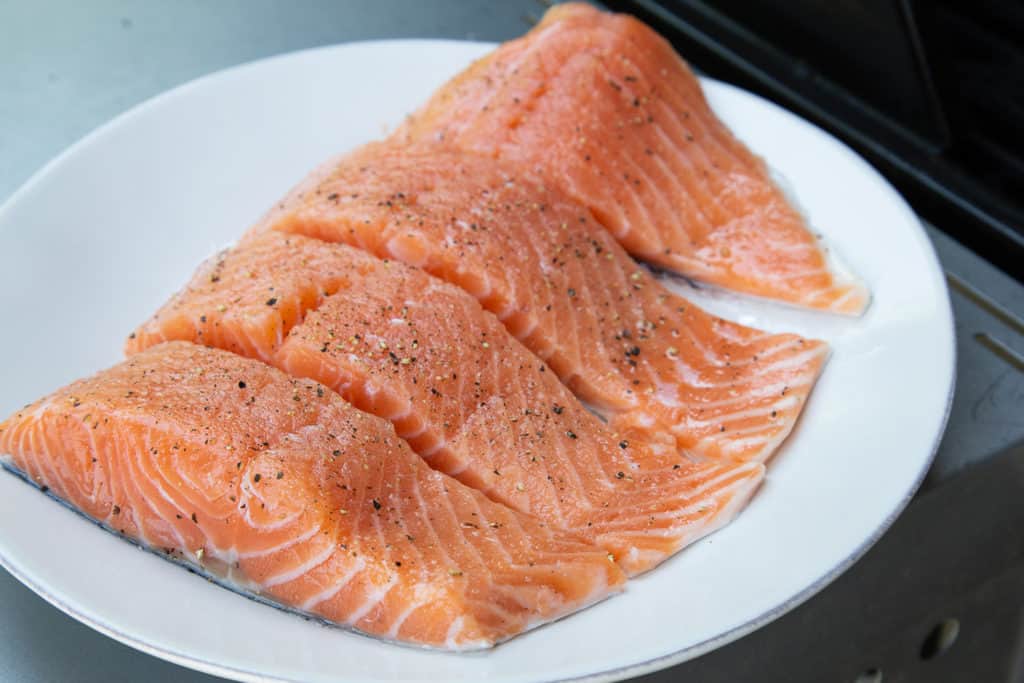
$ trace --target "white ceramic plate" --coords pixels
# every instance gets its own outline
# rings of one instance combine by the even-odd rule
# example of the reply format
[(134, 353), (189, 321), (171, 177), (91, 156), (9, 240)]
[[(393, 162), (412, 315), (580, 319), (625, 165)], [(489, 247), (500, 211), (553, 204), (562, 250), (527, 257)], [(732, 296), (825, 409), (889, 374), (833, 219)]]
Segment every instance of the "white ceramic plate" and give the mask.
[[(482, 654), (456, 655), (402, 648), (308, 621), (233, 594), (108, 534), (11, 475), (0, 474), (0, 559), (11, 572), (61, 610), (129, 645), (187, 666), (243, 680), (332, 681), (488, 681), (613, 680), (668, 666), (735, 639), (789, 610), (826, 585), (865, 551), (903, 508), (926, 470), (942, 431), (953, 384), (954, 348), (950, 308), (940, 269), (924, 231), (905, 203), (870, 166), (833, 138), (783, 110), (731, 86), (705, 83), (713, 109), (782, 175), (813, 223), (871, 286), (875, 302), (862, 320), (841, 319), (687, 289), (686, 295), (741, 322), (826, 338), (835, 350), (796, 430), (771, 464), (767, 483), (736, 522), (631, 584), (625, 594)], [(381, 135), (455, 72), (490, 48), (482, 43), (399, 41), (353, 44), (286, 55), (205, 77), (135, 108), (82, 140), (39, 172), (0, 209), (0, 295), (6, 331), (0, 338), (0, 412), (4, 415), (58, 386), (118, 361), (124, 335), (186, 281), (195, 266), (217, 247), (233, 240), (279, 196), (323, 158)]]

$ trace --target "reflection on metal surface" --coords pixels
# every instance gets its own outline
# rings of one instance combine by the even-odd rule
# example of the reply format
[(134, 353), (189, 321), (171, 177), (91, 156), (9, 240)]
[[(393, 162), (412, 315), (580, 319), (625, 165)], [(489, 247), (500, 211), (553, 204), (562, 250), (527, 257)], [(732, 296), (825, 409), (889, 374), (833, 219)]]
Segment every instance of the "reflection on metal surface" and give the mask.
[(952, 288), (1009, 327), (1018, 333), (1024, 335), (1024, 320), (1000, 304), (996, 302), (970, 284), (953, 273), (947, 270), (946, 275), (947, 281)]
[(1024, 372), (1024, 357), (999, 340), (986, 333), (981, 332), (973, 334), (973, 339), (1003, 360), (1013, 366), (1019, 371)]

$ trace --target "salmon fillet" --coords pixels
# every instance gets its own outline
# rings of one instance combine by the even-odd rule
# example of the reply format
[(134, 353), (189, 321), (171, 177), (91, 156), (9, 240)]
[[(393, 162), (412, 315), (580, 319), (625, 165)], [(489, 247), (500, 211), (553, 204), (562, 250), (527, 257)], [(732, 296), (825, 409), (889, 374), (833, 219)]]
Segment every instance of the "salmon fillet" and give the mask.
[(157, 312), (152, 319), (130, 335), (125, 345), (126, 354), (132, 354), (164, 341), (186, 340), (229, 351), (270, 363), (289, 330), (310, 310), (319, 307), (326, 296), (352, 285), (377, 267), (379, 260), (369, 257), (340, 263), (335, 250), (325, 248), (318, 241), (292, 236), (281, 235), (275, 238), (251, 240), (244, 263), (236, 259), (228, 260), (230, 250), (202, 263), (186, 287)]
[(372, 144), (322, 166), (271, 211), (249, 234), (273, 229), (354, 245), (378, 255), (419, 267), (468, 291), (505, 324), (509, 331), (548, 364), (575, 393), (621, 429), (673, 434), (680, 448), (705, 459), (765, 461), (790, 432), (827, 357), (827, 344), (790, 334), (770, 334), (720, 319), (668, 291), (646, 270), (638, 266), (584, 207), (499, 161), (451, 150)]
[(21, 410), (0, 425), (0, 448), (24, 474), (108, 527), (153, 548), (176, 554), (270, 600), (377, 636), (422, 645), (456, 649), (484, 648), (539, 624), (573, 612), (620, 589), (625, 579), (606, 552), (511, 510), (425, 465), (383, 420), (355, 410), (333, 392), (312, 381), (294, 379), (262, 363), (188, 343), (176, 342), (155, 347), (89, 379), (81, 380)]
[[(271, 231), (257, 236), (200, 268), (191, 283), (128, 341), (129, 353), (171, 337), (253, 350), (266, 335), (258, 331), (254, 340), (244, 338), (256, 320), (279, 331), (306, 290), (321, 291), (326, 280), (350, 282), (307, 311), (268, 359), (294, 376), (313, 378), (335, 390), (359, 408), (392, 421), (400, 435), (434, 467), (485, 493), (489, 497), (602, 546), (631, 575), (650, 569), (686, 545), (729, 522), (761, 483), (764, 467), (758, 463), (693, 463), (679, 454), (672, 441), (653, 443), (610, 429), (584, 408), (550, 370), (516, 340), (466, 292), (403, 264), (385, 262), (354, 248)], [(234, 302), (250, 291), (275, 294), (273, 305), (255, 296), (219, 312), (221, 302)], [(218, 336), (202, 333), (213, 326)]]
[(710, 109), (695, 75), (664, 39), (633, 17), (602, 12), (586, 5), (566, 3), (551, 8), (537, 27), (520, 39), (507, 42), (443, 86), (395, 135), (396, 139), (435, 141), (510, 161), (534, 173), (588, 207), (632, 255), (685, 275), (737, 291), (837, 313), (859, 315), (870, 302), (865, 285), (831, 267), (828, 252), (772, 179), (764, 162), (737, 139)]

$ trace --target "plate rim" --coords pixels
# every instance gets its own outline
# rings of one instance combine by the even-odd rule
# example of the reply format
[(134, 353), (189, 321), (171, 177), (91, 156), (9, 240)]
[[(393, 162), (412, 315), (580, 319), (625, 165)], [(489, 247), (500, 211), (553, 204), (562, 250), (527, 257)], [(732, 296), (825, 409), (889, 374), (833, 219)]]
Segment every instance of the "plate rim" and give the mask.
[[(897, 504), (868, 537), (817, 580), (765, 612), (712, 637), (667, 654), (631, 664), (566, 678), (530, 679), (545, 683), (607, 683), (658, 671), (703, 655), (755, 631), (791, 611), (816, 595), (846, 571), (874, 545), (904, 511), (920, 487), (935, 458), (948, 425), (957, 381), (957, 349), (954, 318), (948, 289), (934, 245), (916, 214), (903, 197), (879, 171), (842, 140), (802, 117), (759, 95), (727, 82), (701, 75), (699, 79), (704, 87), (708, 85), (734, 91), (801, 123), (840, 148), (847, 155), (864, 163), (898, 202), (928, 257), (928, 269), (934, 281), (949, 345), (948, 354), (952, 365), (943, 413), (927, 457)], [(89, 131), (38, 168), (0, 204), (0, 223), (14, 205), (66, 159), (96, 142), (125, 121), (205, 83), (228, 74), (317, 53), (328, 53), (356, 46), (418, 45), (493, 48), (499, 43), (486, 41), (427, 38), (403, 38), (399, 39), (372, 39), (329, 44), (281, 53), (236, 64), (207, 73), (160, 92), (135, 104)], [(160, 646), (123, 632), (73, 607), (18, 569), (4, 553), (0, 543), (0, 565), (20, 582), (63, 613), (99, 632), (138, 651), (190, 669), (235, 680), (265, 683), (301, 683), (300, 679), (266, 675), (252, 670), (240, 669)]]

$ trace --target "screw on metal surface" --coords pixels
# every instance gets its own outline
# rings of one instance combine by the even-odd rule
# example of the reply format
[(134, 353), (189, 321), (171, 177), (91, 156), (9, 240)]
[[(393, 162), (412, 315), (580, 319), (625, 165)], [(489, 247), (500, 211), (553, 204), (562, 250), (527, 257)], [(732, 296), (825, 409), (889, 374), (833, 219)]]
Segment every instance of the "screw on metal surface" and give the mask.
[(869, 668), (858, 675), (854, 682), (855, 683), (883, 683), (883, 674), (881, 670), (877, 668)]
[(946, 618), (934, 626), (927, 636), (922, 644), (920, 656), (924, 660), (930, 660), (947, 651), (956, 641), (960, 632), (960, 623), (958, 619), (952, 618)]

